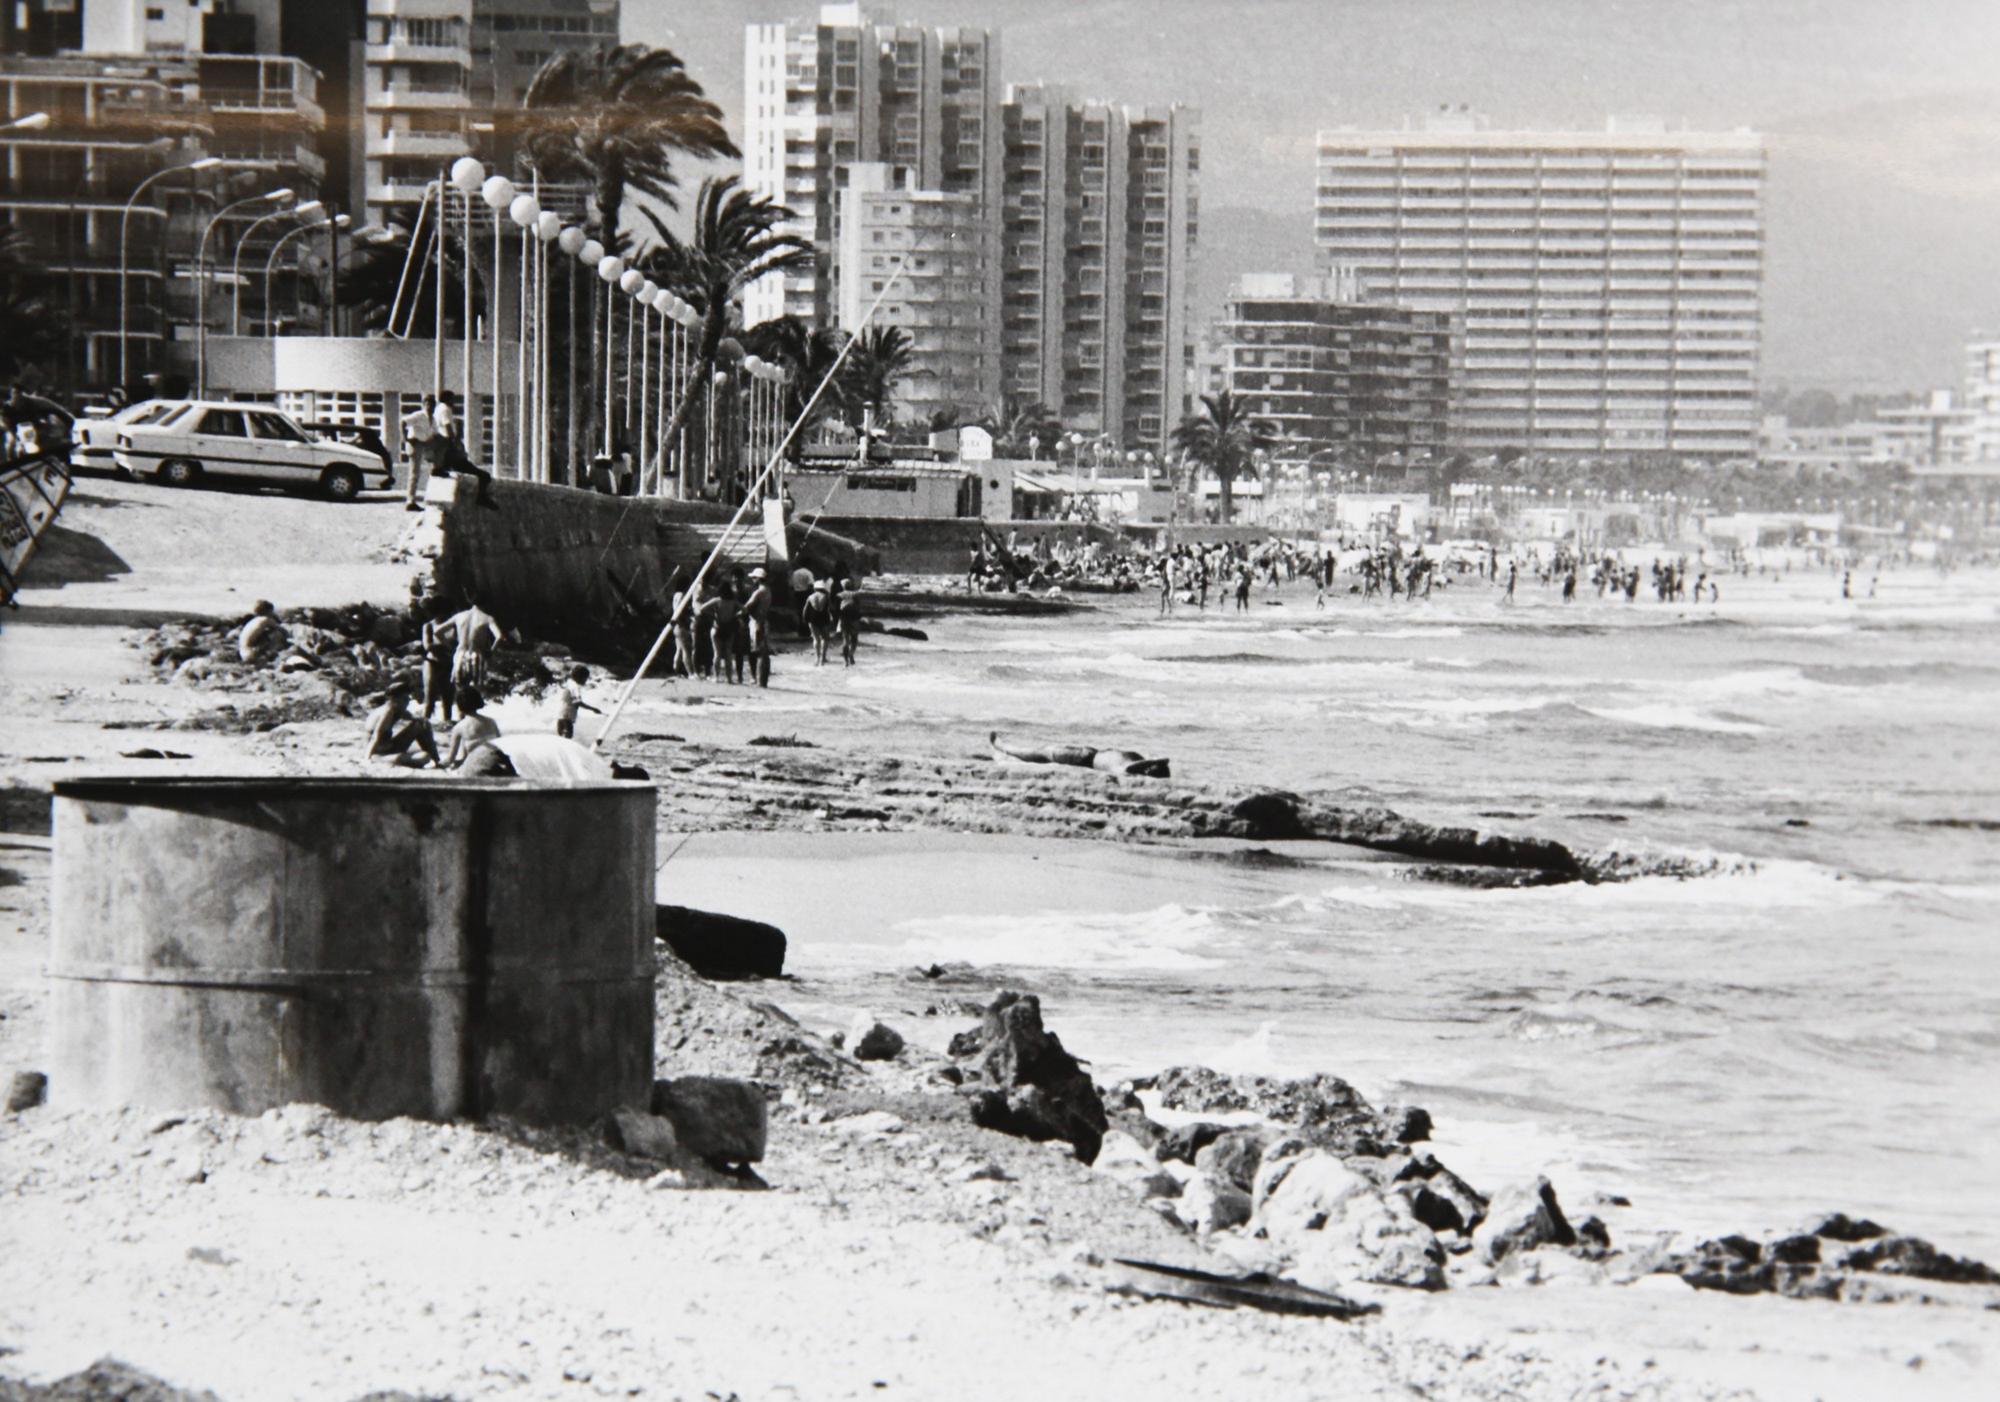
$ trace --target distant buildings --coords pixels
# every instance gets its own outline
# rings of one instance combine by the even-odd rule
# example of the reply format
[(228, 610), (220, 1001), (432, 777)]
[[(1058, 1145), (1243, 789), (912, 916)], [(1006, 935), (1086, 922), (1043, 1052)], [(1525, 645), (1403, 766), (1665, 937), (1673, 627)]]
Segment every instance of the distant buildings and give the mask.
[(895, 404), (878, 407), (906, 421), (923, 423), (944, 409), (992, 402), (999, 383), (999, 349), (988, 284), (984, 217), (975, 195), (917, 189), (914, 172), (877, 163), (856, 163), (839, 193), (833, 282), (838, 326), (855, 330), (879, 297), (883, 303), (876, 325), (898, 327), (911, 338), (912, 372), (897, 389)]
[(1366, 467), (1389, 455), (1443, 454), (1449, 441), (1453, 323), (1450, 313), (1415, 310), (1363, 301), (1358, 279), (1267, 274), (1242, 277), (1233, 290), (1220, 328), (1223, 340), (1222, 387), (1245, 401), (1251, 414), (1274, 427), (1284, 444), (1277, 455), (1301, 461), (1325, 452), (1331, 461)]
[(2000, 338), (1977, 333), (1968, 343), (1966, 353), (1965, 407), (1970, 414), (1968, 461), (2000, 462)]
[[(460, 157), (473, 153), (507, 167), (515, 157), (501, 115), (518, 109), (540, 66), (558, 53), (618, 42), (620, 26), (620, 0), (367, 0), (361, 123), (365, 164), (362, 194), (371, 219), (380, 219), (391, 206), (419, 202), (425, 188)], [(573, 191), (570, 203), (580, 208), (581, 194)]]
[[(965, 413), (1043, 403), (1071, 429), (1118, 441), (1125, 449), (1159, 448), (1185, 411), (1193, 340), (1188, 318), (1189, 273), (1197, 232), (1198, 114), (1184, 107), (1136, 108), (1073, 100), (1056, 88), (1001, 88), (999, 37), (988, 30), (897, 25), (856, 4), (823, 5), (817, 21), (747, 26), (745, 44), (745, 184), (797, 211), (795, 229), (823, 251), (812, 270), (766, 281), (745, 294), (745, 319), (752, 324), (788, 313), (825, 325), (840, 319), (839, 212), (855, 166), (886, 165), (897, 188), (961, 197), (978, 222), (949, 217), (952, 239), (975, 242), (988, 345), (998, 327), (999, 363), (950, 364), (941, 342), (921, 362), (933, 385), (977, 386), (976, 395), (953, 401)], [(894, 310), (878, 320), (898, 325)]]
[(1601, 133), (1492, 131), (1470, 115), (1450, 114), (1405, 131), (1324, 131), (1319, 134), (1315, 240), (1328, 261), (1355, 266), (1381, 295), (1412, 308), (1461, 316), (1455, 442), (1476, 454), (1505, 448), (1594, 455), (1656, 450), (1709, 459), (1748, 457), (1756, 450), (1761, 329), (1763, 144), (1753, 133), (1690, 133), (1614, 124)]

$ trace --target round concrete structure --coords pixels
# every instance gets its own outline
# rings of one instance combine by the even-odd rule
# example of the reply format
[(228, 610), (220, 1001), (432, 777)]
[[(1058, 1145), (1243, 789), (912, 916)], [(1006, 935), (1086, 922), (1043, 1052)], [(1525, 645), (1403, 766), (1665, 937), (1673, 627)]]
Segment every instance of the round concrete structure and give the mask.
[(100, 778), (55, 785), (50, 1101), (69, 1107), (213, 1107), (248, 1115), (298, 1100), (360, 1118), (513, 1116), (536, 1123), (585, 1122), (617, 1106), (646, 1104), (652, 1083), (654, 795), (649, 787), (616, 783), (544, 789), (513, 780), (368, 779)]

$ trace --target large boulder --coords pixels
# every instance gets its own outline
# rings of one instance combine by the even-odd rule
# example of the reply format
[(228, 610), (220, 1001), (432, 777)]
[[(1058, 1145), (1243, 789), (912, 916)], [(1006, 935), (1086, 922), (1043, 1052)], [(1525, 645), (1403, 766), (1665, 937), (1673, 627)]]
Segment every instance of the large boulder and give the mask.
[(1096, 1159), (1108, 1122), (1100, 1095), (1084, 1068), (1043, 1025), (1038, 997), (1005, 990), (987, 1009), (978, 1028), (953, 1038), (950, 1050), (964, 1074), (974, 1122), (983, 1127), (1037, 1141), (1060, 1140), (1070, 1143), (1079, 1159), (1088, 1164)]
[(1445, 1252), (1402, 1195), (1384, 1192), (1372, 1178), (1321, 1149), (1267, 1163), (1258, 1173), (1254, 1224), (1294, 1263), (1293, 1278), (1316, 1289), (1328, 1289), (1355, 1280), (1426, 1289), (1443, 1288)]
[(718, 1166), (756, 1162), (764, 1157), (768, 1132), (768, 1109), (762, 1089), (752, 1082), (700, 1076), (655, 1081), (650, 1110), (670, 1123), (677, 1143), (687, 1154)]
[(1302, 1078), (1231, 1076), (1201, 1066), (1175, 1066), (1141, 1083), (1155, 1092), (1166, 1108), (1199, 1114), (1251, 1111), (1285, 1126), (1308, 1141), (1347, 1156), (1382, 1157), (1394, 1153), (1398, 1146), (1428, 1138), (1431, 1117), (1417, 1106), (1376, 1110), (1344, 1079), (1324, 1073)]
[(1512, 1253), (1549, 1245), (1568, 1247), (1576, 1244), (1575, 1234), (1563, 1213), (1549, 1179), (1540, 1176), (1531, 1184), (1515, 1184), (1499, 1192), (1488, 1206), (1484, 1222), (1479, 1226), (1474, 1239), (1481, 1259), (1491, 1266)]
[(1416, 1216), (1435, 1231), (1449, 1230), (1469, 1234), (1485, 1219), (1489, 1201), (1427, 1151), (1418, 1151), (1399, 1163), (1388, 1177), (1389, 1185), (1409, 1201)]
[(1187, 1226), (1203, 1235), (1244, 1225), (1251, 1218), (1251, 1201), (1248, 1193), (1235, 1184), (1206, 1173), (1198, 1173), (1185, 1184), (1174, 1206), (1174, 1214)]
[(1227, 1183), (1246, 1193), (1254, 1187), (1257, 1173), (1261, 1165), (1264, 1143), (1263, 1136), (1253, 1129), (1236, 1129), (1218, 1136), (1195, 1155), (1194, 1163), (1199, 1170), (1220, 1182)]
[(904, 1050), (905, 1040), (897, 1031), (865, 1012), (857, 1015), (849, 1032), (848, 1045), (853, 1056), (858, 1060), (893, 1060)]
[(785, 934), (774, 926), (761, 922), (661, 903), (655, 910), (655, 937), (704, 977), (721, 979), (758, 977), (775, 978), (782, 975), (787, 945)]

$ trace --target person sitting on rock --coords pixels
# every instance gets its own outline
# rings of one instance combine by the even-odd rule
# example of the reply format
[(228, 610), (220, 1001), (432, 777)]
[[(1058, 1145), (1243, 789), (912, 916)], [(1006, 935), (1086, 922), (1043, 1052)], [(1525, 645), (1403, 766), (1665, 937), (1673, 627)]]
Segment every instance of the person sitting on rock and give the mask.
[(383, 705), (369, 716), (366, 757), (371, 761), (400, 767), (415, 768), (442, 764), (432, 729), (423, 718), (411, 715), (408, 709), (412, 688), (408, 681), (398, 678), (389, 684)]

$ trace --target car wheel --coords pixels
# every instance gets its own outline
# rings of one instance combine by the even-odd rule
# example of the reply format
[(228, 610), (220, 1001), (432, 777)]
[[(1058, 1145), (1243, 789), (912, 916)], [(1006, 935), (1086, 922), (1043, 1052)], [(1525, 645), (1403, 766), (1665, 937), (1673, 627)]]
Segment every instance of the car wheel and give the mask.
[(201, 475), (202, 469), (198, 462), (185, 458), (171, 458), (162, 462), (157, 471), (159, 479), (169, 485), (177, 487), (188, 487), (194, 485)]
[(363, 488), (362, 476), (355, 468), (345, 465), (333, 465), (326, 468), (321, 478), (321, 487), (327, 497), (336, 501), (354, 501)]

